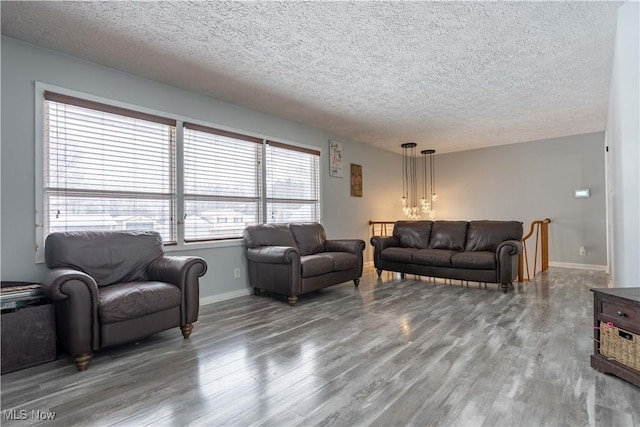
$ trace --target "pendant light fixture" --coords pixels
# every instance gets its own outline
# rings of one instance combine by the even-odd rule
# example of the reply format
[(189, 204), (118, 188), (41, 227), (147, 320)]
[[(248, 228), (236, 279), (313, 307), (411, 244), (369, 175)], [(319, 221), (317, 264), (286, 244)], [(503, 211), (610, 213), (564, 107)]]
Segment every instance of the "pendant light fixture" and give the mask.
[(435, 167), (434, 158), (435, 150), (430, 149), (421, 151), (422, 157), (422, 168), (423, 186), (422, 197), (420, 201), (422, 212), (424, 212), (430, 220), (434, 220), (436, 217), (436, 212), (434, 207), (434, 203), (438, 197), (435, 191)]
[(402, 206), (403, 213), (409, 220), (416, 220), (420, 218), (420, 209), (417, 204), (417, 181), (416, 158), (416, 149), (417, 143), (409, 142), (401, 145), (403, 152), (402, 156), (403, 160), (403, 185)]

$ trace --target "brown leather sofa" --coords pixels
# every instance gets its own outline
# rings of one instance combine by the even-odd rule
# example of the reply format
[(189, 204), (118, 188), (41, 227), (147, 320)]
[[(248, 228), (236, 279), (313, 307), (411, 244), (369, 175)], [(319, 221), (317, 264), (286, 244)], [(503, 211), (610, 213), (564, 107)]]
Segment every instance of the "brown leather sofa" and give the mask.
[(55, 306), (58, 337), (63, 346), (74, 358), (79, 371), (87, 369), (94, 351), (110, 346), (130, 342), (167, 329), (179, 326), (185, 339), (189, 337), (199, 312), (199, 278), (205, 274), (207, 266), (203, 258), (188, 256), (169, 256), (165, 254), (161, 236), (156, 232), (147, 231), (133, 232), (52, 232), (45, 241), (45, 260), (49, 270), (42, 284), (43, 292), (54, 301)]
[(263, 290), (287, 296), (290, 305), (294, 307), (300, 295), (351, 280), (358, 286), (362, 274), (364, 241), (355, 239), (327, 240), (324, 227), (318, 223), (294, 223), (290, 224), (265, 224), (247, 227), (243, 234), (247, 249), (246, 254), (249, 272), (249, 280), (255, 295)]
[(394, 226), (392, 237), (373, 236), (370, 243), (374, 246), (374, 264), (379, 277), (383, 270), (399, 272), (404, 279), (405, 273), (423, 276), (491, 283), (500, 283), (503, 292), (507, 292), (518, 272), (518, 254), (522, 252), (522, 223), (517, 221), (397, 221)]

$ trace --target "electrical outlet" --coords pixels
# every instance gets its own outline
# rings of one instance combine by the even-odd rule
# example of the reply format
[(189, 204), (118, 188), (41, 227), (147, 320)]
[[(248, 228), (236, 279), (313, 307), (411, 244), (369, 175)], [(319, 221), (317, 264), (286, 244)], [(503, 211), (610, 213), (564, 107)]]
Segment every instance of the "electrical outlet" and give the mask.
[(240, 278), (241, 274), (240, 272), (240, 268), (237, 267), (233, 269), (234, 279), (236, 279)]
[(583, 246), (581, 246), (579, 250), (580, 257), (581, 256), (585, 256), (586, 254), (586, 248)]

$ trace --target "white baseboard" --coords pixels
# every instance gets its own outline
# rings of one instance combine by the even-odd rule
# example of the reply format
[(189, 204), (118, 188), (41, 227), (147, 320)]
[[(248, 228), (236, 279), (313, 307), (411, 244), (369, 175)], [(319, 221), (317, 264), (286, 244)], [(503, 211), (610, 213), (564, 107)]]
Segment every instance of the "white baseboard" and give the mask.
[(247, 288), (239, 290), (228, 292), (200, 298), (199, 301), (201, 306), (223, 301), (249, 295), (251, 294), (251, 289)]
[(577, 269), (589, 270), (602, 271), (606, 271), (606, 265), (602, 265), (582, 264), (578, 263), (556, 262), (549, 262), (549, 266), (552, 267), (568, 268)]

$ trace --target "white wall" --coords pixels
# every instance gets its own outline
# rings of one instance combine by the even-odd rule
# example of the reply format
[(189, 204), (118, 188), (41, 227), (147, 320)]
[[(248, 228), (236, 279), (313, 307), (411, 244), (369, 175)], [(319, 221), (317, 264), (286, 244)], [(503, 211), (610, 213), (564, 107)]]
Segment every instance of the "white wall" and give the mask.
[(640, 273), (640, 132), (639, 86), (640, 74), (639, 48), (640, 28), (639, 22), (640, 8), (639, 2), (627, 2), (618, 9), (618, 21), (613, 62), (607, 132), (610, 160), (609, 159), (611, 181), (609, 191), (609, 206), (613, 232), (610, 238), (610, 247), (612, 259), (611, 274), (613, 285), (617, 287), (639, 287)]
[[(328, 175), (328, 140), (335, 137), (326, 132), (94, 64), (7, 38), (2, 37), (1, 227), (1, 280), (41, 281), (46, 269), (44, 265), (35, 263), (34, 217), (35, 213), (34, 82), (38, 81), (195, 119), (277, 139), (315, 146), (322, 150), (323, 177), (322, 181), (323, 221), (330, 238), (361, 238), (367, 242), (366, 260), (371, 260), (368, 220), (400, 220), (401, 160), (398, 155), (339, 138), (344, 144), (345, 178), (335, 178)], [(551, 216), (551, 261), (604, 265), (604, 183), (602, 154), (603, 134), (598, 133), (446, 154), (436, 153), (437, 191), (440, 197), (437, 207), (439, 219), (518, 219), (528, 225), (531, 220)], [(209, 264), (209, 273), (201, 279), (201, 297), (211, 297), (247, 292), (248, 286), (245, 273), (239, 280), (233, 279), (233, 268), (239, 266), (246, 270), (243, 246), (188, 250), (180, 253), (202, 256)], [(363, 165), (363, 198), (349, 197), (349, 163)], [(592, 199), (573, 200), (573, 189), (591, 187)], [(587, 247), (587, 257), (578, 257), (579, 245)]]
[[(484, 219), (518, 220), (523, 222), (526, 234), (532, 221), (549, 217), (552, 222), (549, 226), (549, 262), (602, 266), (606, 265), (605, 189), (604, 166), (604, 132), (596, 133), (564, 137), (440, 155), (435, 154), (438, 201), (436, 208), (439, 218), (468, 220)], [(586, 199), (574, 199), (574, 189), (591, 189), (591, 197)], [(583, 245), (587, 254), (581, 257), (578, 250)]]
[[(393, 219), (399, 206), (380, 203), (393, 195), (394, 202), (399, 196), (401, 160), (398, 155), (357, 143), (337, 138), (323, 131), (189, 92), (30, 45), (7, 37), (2, 37), (2, 77), (1, 236), (1, 280), (41, 281), (46, 269), (44, 265), (35, 263), (35, 234), (34, 227), (35, 205), (35, 154), (34, 143), (35, 125), (34, 82), (38, 81), (140, 106), (205, 121), (218, 125), (269, 137), (319, 147), (322, 151), (322, 173), (323, 222), (330, 238), (360, 238), (367, 241), (367, 260), (371, 257), (368, 241), (369, 235), (368, 220), (377, 218)], [(208, 262), (209, 272), (201, 280), (201, 297), (248, 291), (246, 273), (239, 279), (233, 279), (233, 268), (239, 266), (246, 270), (243, 246), (188, 250), (180, 253), (202, 256)], [(336, 139), (343, 142), (345, 178), (330, 177), (328, 173), (328, 139)], [(356, 163), (363, 166), (363, 198), (350, 197), (349, 163)]]

